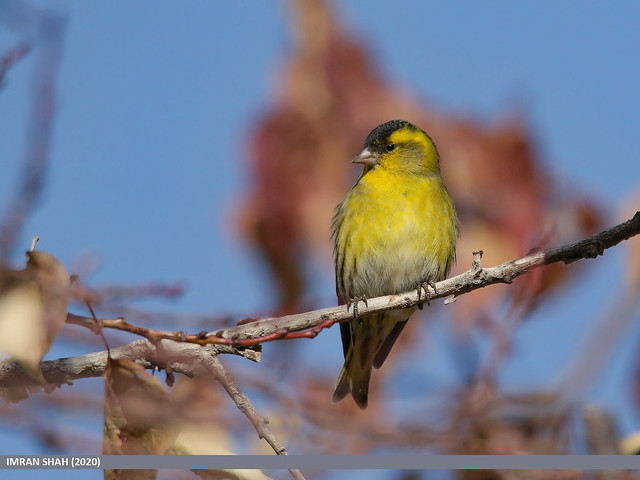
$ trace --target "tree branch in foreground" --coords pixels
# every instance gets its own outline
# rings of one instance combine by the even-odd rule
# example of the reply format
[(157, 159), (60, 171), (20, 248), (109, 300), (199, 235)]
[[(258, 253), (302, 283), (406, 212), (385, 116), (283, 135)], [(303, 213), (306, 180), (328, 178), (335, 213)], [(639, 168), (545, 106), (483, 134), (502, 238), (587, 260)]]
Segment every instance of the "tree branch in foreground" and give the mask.
[[(143, 336), (153, 343), (163, 339), (184, 343), (224, 345), (237, 348), (234, 353), (245, 352), (244, 348), (256, 347), (260, 344), (275, 340), (301, 338), (313, 338), (324, 329), (353, 318), (353, 313), (343, 305), (299, 314), (257, 320), (244, 318), (237, 325), (212, 332), (203, 332), (192, 334), (155, 330), (130, 324), (123, 318), (98, 320), (100, 325), (96, 327), (93, 319), (71, 315), (69, 322), (84, 325), (95, 331), (95, 328), (112, 328)], [(534, 250), (522, 257), (487, 269), (481, 266), (482, 251), (474, 252), (471, 269), (457, 276), (438, 282), (435, 287), (427, 286), (429, 300), (452, 296), (444, 304), (452, 303), (460, 295), (497, 283), (510, 283), (516, 278), (536, 268), (558, 262), (571, 263), (580, 259), (595, 258), (609, 248), (640, 233), (640, 210), (629, 220), (578, 242), (544, 250)], [(358, 307), (359, 315), (420, 305), (426, 298), (419, 296), (417, 289), (399, 294), (368, 299), (366, 304)]]
[[(150, 368), (168, 366), (175, 372), (192, 375), (191, 362), (181, 363), (180, 359), (193, 355), (237, 354), (255, 361), (260, 361), (260, 352), (249, 348), (271, 340), (298, 338), (314, 338), (322, 329), (354, 317), (343, 305), (299, 314), (253, 321), (240, 321), (238, 325), (222, 329), (215, 332), (191, 334), (155, 330), (128, 324), (124, 318), (114, 319), (98, 319), (99, 327), (93, 318), (68, 314), (67, 322), (84, 326), (95, 331), (100, 328), (114, 328), (143, 336), (148, 340), (141, 340), (110, 350), (113, 358), (128, 357)], [(517, 277), (533, 269), (556, 262), (570, 263), (583, 258), (595, 258), (609, 248), (640, 233), (640, 212), (636, 212), (632, 219), (578, 242), (551, 249), (534, 251), (518, 259), (485, 269), (480, 264), (481, 252), (475, 252), (471, 269), (459, 275), (437, 283), (436, 290), (428, 286), (430, 300), (454, 295), (452, 299), (447, 299), (444, 303), (450, 303), (458, 296), (495, 283), (509, 283)], [(59, 385), (83, 378), (102, 376), (106, 365), (107, 351), (102, 351), (76, 357), (40, 362), (43, 375), (49, 384)], [(381, 311), (418, 305), (425, 298), (419, 298), (416, 289), (399, 295), (384, 296), (368, 300), (367, 305), (361, 305), (358, 310), (361, 315)], [(0, 388), (19, 387), (42, 387), (23, 370), (18, 363), (12, 360), (0, 361)], [(190, 348), (189, 344), (203, 345), (207, 348)]]
[[(450, 303), (463, 294), (497, 283), (511, 283), (515, 278), (536, 268), (559, 262), (570, 263), (582, 259), (595, 258), (611, 247), (640, 233), (640, 210), (632, 218), (610, 229), (601, 232), (578, 242), (544, 250), (534, 250), (522, 257), (490, 268), (482, 268), (480, 260), (483, 252), (475, 252), (471, 269), (459, 275), (439, 282), (433, 287), (427, 287), (429, 300), (451, 296), (445, 303)], [(241, 324), (209, 333), (203, 340), (208, 343), (219, 343), (245, 347), (272, 340), (303, 336), (314, 337), (321, 329), (353, 318), (353, 313), (343, 306), (339, 306), (304, 313), (274, 318), (270, 318)], [(361, 303), (357, 310), (359, 315), (419, 305), (425, 299), (419, 297), (416, 289), (401, 294), (368, 299), (366, 306)]]
[[(284, 446), (279, 442), (271, 431), (268, 426), (268, 420), (260, 415), (255, 409), (248, 398), (240, 389), (232, 377), (217, 357), (213, 356), (209, 356), (203, 366), (223, 387), (234, 402), (239, 410), (247, 417), (254, 427), (260, 438), (265, 440), (272, 448), (277, 455), (288, 455)], [(295, 480), (304, 480), (304, 478), (299, 470), (295, 469), (289, 469), (289, 472)]]
[(43, 385), (25, 371), (17, 361), (11, 359), (0, 362), (0, 389), (22, 389), (24, 397), (19, 394), (17, 399), (26, 398), (28, 390), (37, 390), (65, 384), (70, 384), (79, 379), (103, 376), (109, 354), (113, 360), (128, 358), (150, 369), (157, 367), (194, 377), (197, 372), (194, 366), (206, 363), (210, 357), (223, 353), (239, 355), (254, 361), (260, 361), (261, 353), (253, 350), (239, 350), (235, 348), (221, 345), (209, 345), (202, 347), (194, 344), (163, 340), (153, 343), (145, 339), (135, 341), (117, 348), (111, 348), (109, 353), (106, 350), (75, 357), (65, 358), (41, 362), (40, 367), (47, 386)]
[[(167, 373), (178, 372), (192, 377), (204, 373), (212, 377), (220, 383), (239, 409), (249, 420), (256, 430), (260, 438), (266, 440), (277, 455), (287, 455), (286, 449), (276, 438), (268, 426), (268, 421), (257, 412), (248, 398), (238, 387), (232, 377), (217, 358), (218, 353), (233, 353), (228, 346), (212, 345), (202, 346), (190, 343), (183, 343), (167, 340), (159, 340), (155, 345), (147, 340), (139, 340), (121, 347), (77, 357), (41, 362), (41, 372), (48, 385), (43, 385), (33, 378), (15, 361), (0, 362), (0, 389), (4, 389), (4, 395), (16, 401), (28, 397), (29, 391), (42, 388), (51, 389), (56, 385), (69, 384), (75, 379), (102, 376), (107, 365), (109, 355), (114, 359), (129, 358), (148, 368), (159, 366), (166, 369)], [(305, 480), (299, 470), (289, 469), (291, 476), (297, 480)]]

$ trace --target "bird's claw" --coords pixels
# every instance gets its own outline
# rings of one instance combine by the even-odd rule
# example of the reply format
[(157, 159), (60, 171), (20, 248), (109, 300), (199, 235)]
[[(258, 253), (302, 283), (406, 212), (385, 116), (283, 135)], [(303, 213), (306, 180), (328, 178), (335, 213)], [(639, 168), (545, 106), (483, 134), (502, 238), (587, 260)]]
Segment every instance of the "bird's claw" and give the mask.
[(366, 296), (358, 296), (352, 298), (348, 300), (347, 305), (347, 313), (351, 307), (353, 306), (353, 311), (354, 319), (358, 319), (358, 304), (361, 300), (365, 305), (367, 308), (368, 306), (368, 300)]
[(417, 291), (418, 301), (417, 305), (420, 310), (422, 310), (424, 305), (422, 298), (422, 293), (424, 290), (424, 300), (427, 304), (427, 306), (430, 306), (430, 299), (431, 295), (429, 293), (428, 287), (430, 286), (433, 290), (435, 295), (436, 289), (435, 282), (431, 281), (423, 281), (417, 285)]

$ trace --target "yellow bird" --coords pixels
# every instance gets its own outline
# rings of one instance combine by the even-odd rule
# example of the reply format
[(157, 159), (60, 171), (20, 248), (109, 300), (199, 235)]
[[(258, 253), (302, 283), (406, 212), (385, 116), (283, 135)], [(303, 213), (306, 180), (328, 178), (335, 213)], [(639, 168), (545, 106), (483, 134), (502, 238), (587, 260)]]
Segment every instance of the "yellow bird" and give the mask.
[[(363, 151), (351, 161), (364, 166), (361, 176), (336, 209), (332, 227), (333, 232), (337, 295), (340, 303), (357, 306), (358, 300), (400, 293), (445, 279), (455, 258), (458, 222), (454, 205), (441, 177), (438, 152), (432, 140), (424, 131), (407, 121), (393, 120), (377, 127), (366, 138)], [(380, 368), (416, 307), (404, 309), (361, 316), (340, 325), (345, 360), (332, 399), (337, 402), (350, 393), (361, 410), (366, 408), (372, 367)]]

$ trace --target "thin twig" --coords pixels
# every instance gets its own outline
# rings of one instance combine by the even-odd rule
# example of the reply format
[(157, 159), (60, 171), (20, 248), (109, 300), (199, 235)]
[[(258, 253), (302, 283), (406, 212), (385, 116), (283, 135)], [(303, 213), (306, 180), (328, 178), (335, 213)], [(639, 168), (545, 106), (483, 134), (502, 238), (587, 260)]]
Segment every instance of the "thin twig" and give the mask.
[(221, 384), (235, 403), (238, 408), (251, 422), (254, 426), (260, 438), (265, 439), (273, 449), (277, 455), (288, 455), (284, 446), (280, 444), (268, 427), (268, 421), (257, 412), (246, 395), (241, 391), (227, 370), (217, 358), (212, 357), (205, 364), (208, 370)]
[[(238, 408), (249, 420), (253, 425), (257, 432), (260, 438), (265, 440), (272, 448), (277, 455), (287, 455), (286, 449), (275, 437), (268, 426), (268, 421), (255, 410), (249, 399), (239, 388), (230, 374), (218, 358), (212, 356), (207, 359), (205, 366), (214, 377), (219, 381)], [(292, 476), (296, 480), (304, 478), (299, 470), (288, 469)]]

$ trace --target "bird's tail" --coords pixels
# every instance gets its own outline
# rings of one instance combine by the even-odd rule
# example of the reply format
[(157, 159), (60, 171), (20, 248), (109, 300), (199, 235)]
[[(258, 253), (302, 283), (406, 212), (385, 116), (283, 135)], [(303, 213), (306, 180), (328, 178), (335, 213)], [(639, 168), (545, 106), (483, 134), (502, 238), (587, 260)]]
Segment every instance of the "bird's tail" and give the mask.
[(368, 393), (372, 368), (380, 368), (407, 322), (415, 308), (379, 313), (352, 320), (347, 324), (341, 324), (345, 361), (339, 376), (332, 399), (335, 403), (351, 393), (356, 404), (362, 409), (366, 409), (368, 402)]
[(373, 361), (373, 356), (367, 361), (365, 360), (364, 364), (354, 359), (354, 348), (351, 348), (345, 358), (345, 361), (338, 378), (336, 386), (331, 401), (336, 402), (341, 400), (351, 392), (356, 404), (363, 410), (367, 408), (369, 386)]

